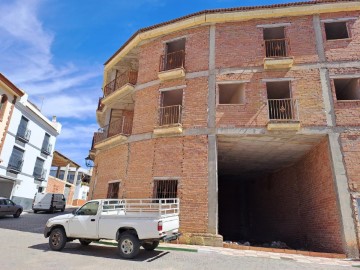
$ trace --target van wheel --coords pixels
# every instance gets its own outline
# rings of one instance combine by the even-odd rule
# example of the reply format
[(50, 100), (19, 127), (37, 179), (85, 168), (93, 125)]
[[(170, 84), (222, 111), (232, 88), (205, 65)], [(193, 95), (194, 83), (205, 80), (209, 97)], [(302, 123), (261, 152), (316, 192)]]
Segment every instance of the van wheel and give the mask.
[(152, 242), (144, 242), (142, 245), (143, 248), (147, 251), (151, 251), (153, 250), (159, 245), (159, 241), (154, 241)]
[(127, 232), (123, 232), (125, 233), (122, 233), (118, 242), (118, 247), (121, 257), (125, 258), (126, 259), (131, 259), (137, 256), (139, 252), (140, 248), (140, 243), (138, 237), (135, 235)]
[(65, 205), (61, 210), (61, 212), (64, 212), (65, 208)]
[(15, 214), (13, 214), (14, 219), (15, 218), (19, 218), (22, 212), (20, 209), (18, 210), (17, 211)]
[(93, 241), (84, 239), (79, 239), (79, 242), (82, 244), (80, 245), (87, 246)]
[(36, 214), (38, 211), (37, 210), (33, 210), (34, 213)]
[(49, 213), (54, 213), (55, 212), (55, 208), (51, 206), (49, 211), (51, 212)]
[(67, 237), (65, 231), (61, 228), (56, 228), (52, 230), (49, 237), (49, 245), (51, 249), (55, 251), (59, 251), (63, 249), (65, 246), (67, 241)]

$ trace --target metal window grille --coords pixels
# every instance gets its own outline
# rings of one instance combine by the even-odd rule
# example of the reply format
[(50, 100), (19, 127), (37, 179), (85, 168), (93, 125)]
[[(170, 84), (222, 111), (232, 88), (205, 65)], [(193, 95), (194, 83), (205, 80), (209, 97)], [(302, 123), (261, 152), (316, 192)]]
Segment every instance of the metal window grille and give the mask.
[(118, 182), (114, 182), (116, 183), (109, 183), (108, 187), (107, 198), (112, 199), (116, 199), (118, 198), (119, 186), (120, 183)]
[(154, 180), (154, 190), (153, 197), (156, 198), (177, 198), (178, 180)]
[(23, 163), (23, 159), (24, 151), (16, 147), (14, 147), (10, 158), (8, 166), (8, 170), (10, 171), (17, 172), (15, 173), (21, 172)]

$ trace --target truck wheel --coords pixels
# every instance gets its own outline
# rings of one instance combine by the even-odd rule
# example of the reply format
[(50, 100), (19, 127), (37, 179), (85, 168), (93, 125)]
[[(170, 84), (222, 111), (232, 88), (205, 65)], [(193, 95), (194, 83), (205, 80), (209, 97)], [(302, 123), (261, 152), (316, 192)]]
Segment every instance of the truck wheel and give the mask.
[(151, 251), (153, 250), (159, 245), (159, 241), (154, 241), (152, 242), (144, 242), (142, 245), (143, 248), (147, 251)]
[(49, 245), (51, 249), (55, 251), (59, 251), (63, 249), (65, 246), (67, 241), (67, 237), (65, 231), (61, 228), (56, 228), (52, 230), (49, 237)]
[(126, 232), (122, 233), (118, 242), (118, 248), (121, 256), (126, 259), (131, 259), (137, 256), (139, 252), (140, 248), (140, 244), (139, 240), (136, 235), (129, 233)]
[(93, 241), (84, 239), (79, 239), (79, 242), (82, 244), (80, 245), (87, 246)]

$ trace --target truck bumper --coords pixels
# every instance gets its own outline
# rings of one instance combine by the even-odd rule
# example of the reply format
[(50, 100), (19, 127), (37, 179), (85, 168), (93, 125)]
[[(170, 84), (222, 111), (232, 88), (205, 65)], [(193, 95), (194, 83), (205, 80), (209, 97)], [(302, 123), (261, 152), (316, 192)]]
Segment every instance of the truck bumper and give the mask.
[(181, 233), (173, 233), (169, 235), (166, 235), (161, 239), (166, 242), (171, 241), (178, 239), (181, 235)]

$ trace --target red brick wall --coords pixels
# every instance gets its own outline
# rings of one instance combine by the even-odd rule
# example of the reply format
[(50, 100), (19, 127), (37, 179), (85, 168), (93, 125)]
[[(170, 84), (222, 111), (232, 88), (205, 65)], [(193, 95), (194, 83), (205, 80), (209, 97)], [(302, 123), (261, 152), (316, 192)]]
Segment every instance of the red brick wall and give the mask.
[(360, 12), (358, 11), (351, 12), (342, 12), (327, 14), (322, 14), (319, 19), (329, 19), (346, 18), (357, 17), (357, 20), (352, 20), (348, 21), (348, 31), (350, 35), (350, 39), (336, 40), (326, 40), (325, 29), (324, 24), (322, 24), (322, 28), (324, 45), (327, 61), (339, 61), (350, 60), (354, 61), (358, 60), (360, 56), (360, 52), (359, 48), (360, 44), (360, 18), (359, 20)]
[(250, 208), (252, 232), (251, 237), (267, 241), (275, 241), (280, 240), (286, 242), (291, 248), (306, 248), (312, 251), (333, 252), (343, 253), (341, 237), (341, 231), (339, 213), (331, 167), (328, 140), (324, 139), (321, 143), (313, 148), (303, 159), (293, 166), (272, 174), (262, 179), (248, 183), (250, 198)]
[(199, 71), (208, 69), (209, 26), (200, 27), (177, 32), (167, 35), (145, 44), (140, 47), (139, 60), (139, 70), (138, 83), (144, 83), (150, 81), (157, 80), (158, 76), (160, 60), (160, 56), (164, 54), (165, 46), (164, 42), (175, 38), (182, 37), (186, 37), (185, 48), (185, 68), (187, 72)]
[(266, 104), (267, 96), (266, 83), (261, 80), (266, 79), (287, 78), (291, 79), (291, 89), (292, 97), (298, 100), (299, 116), (302, 126), (317, 126), (326, 125), (326, 118), (323, 100), (319, 71), (316, 69), (309, 70), (287, 71), (269, 71), (246, 74), (234, 74), (218, 76), (218, 81), (238, 80), (243, 81), (249, 80), (250, 82), (245, 83), (245, 104), (241, 105), (218, 105), (216, 111), (217, 127), (243, 127), (264, 127), (268, 122), (268, 108)]
[[(117, 180), (121, 180), (119, 191), (119, 196), (121, 197), (123, 189), (122, 184), (122, 180), (125, 178), (126, 174), (128, 155), (128, 149), (126, 144), (113, 147), (111, 149), (103, 150), (97, 154), (95, 160), (94, 177), (91, 179), (89, 195), (89, 199), (102, 199), (107, 197), (108, 186), (108, 182)], [(93, 188), (96, 180), (96, 186), (93, 194)], [(94, 198), (91, 198), (92, 193)]]
[(360, 131), (350, 131), (341, 134), (340, 139), (342, 147), (342, 151), (346, 168), (349, 185), (351, 191), (360, 192), (360, 135)]
[(64, 194), (65, 186), (65, 182), (62, 182), (53, 178), (54, 177), (49, 176), (47, 184), (46, 191), (48, 193), (59, 193)]
[(342, 249), (341, 230), (339, 212), (332, 173), (329, 149), (328, 140), (324, 140), (309, 153), (305, 157), (297, 166), (300, 206), (301, 228), (304, 234), (305, 240), (315, 251), (320, 250), (339, 253), (346, 252)]
[[(289, 56), (293, 56), (296, 63), (314, 62), (318, 60), (316, 49), (315, 35), (313, 29), (312, 16), (304, 17), (291, 17), (278, 19), (262, 20), (254, 20), (242, 22), (217, 24), (216, 27), (216, 68), (237, 67), (245, 68), (243, 67), (261, 66), (265, 57), (265, 53), (263, 37), (263, 28), (255, 27), (258, 25), (280, 23), (291, 23), (291, 25), (285, 27), (285, 32), (286, 36), (290, 41), (290, 51)], [(306, 42), (304, 42), (304, 36), (306, 36)]]

